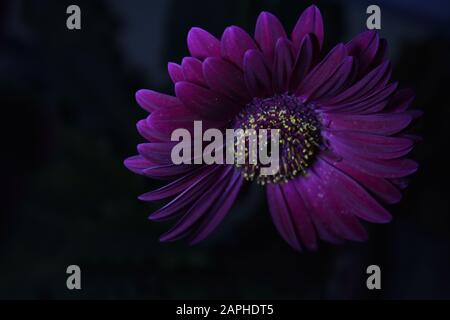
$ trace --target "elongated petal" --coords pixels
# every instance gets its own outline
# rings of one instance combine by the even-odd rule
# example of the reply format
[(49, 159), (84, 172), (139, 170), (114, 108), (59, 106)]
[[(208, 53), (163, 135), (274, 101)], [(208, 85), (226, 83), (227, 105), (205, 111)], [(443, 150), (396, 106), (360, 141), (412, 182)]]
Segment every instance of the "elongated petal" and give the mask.
[(254, 97), (262, 97), (267, 96), (272, 94), (271, 77), (270, 72), (264, 60), (264, 58), (260, 52), (256, 50), (250, 50), (246, 52), (244, 59), (244, 76), (247, 87), (250, 93)]
[(364, 74), (375, 58), (377, 54), (379, 45), (379, 37), (377, 32), (370, 30), (360, 34), (352, 40), (346, 45), (349, 55), (353, 56), (358, 60), (359, 64), (359, 70), (360, 74)]
[(200, 196), (190, 208), (177, 222), (171, 229), (160, 237), (160, 241), (173, 241), (184, 235), (191, 230), (194, 226), (204, 215), (220, 197), (221, 193), (225, 188), (229, 180), (229, 176), (230, 170), (234, 170), (230, 167), (225, 167), (224, 172), (219, 176), (218, 176), (213, 188), (208, 189), (204, 194)]
[(200, 59), (204, 59), (208, 57), (220, 56), (220, 41), (212, 35), (206, 31), (200, 28), (194, 27), (189, 31), (187, 39), (188, 47), (190, 52), (193, 57)]
[(391, 215), (356, 182), (352, 179), (323, 160), (319, 159), (317, 162), (317, 169), (321, 174), (322, 182), (330, 188), (327, 190), (339, 190), (339, 200), (344, 205), (355, 215), (364, 220), (376, 223), (385, 223), (391, 221)]
[(302, 250), (299, 238), (295, 227), (294, 222), (284, 196), (281, 189), (280, 185), (276, 184), (269, 184), (267, 187), (267, 193), (266, 191), (270, 211), (274, 223), (278, 231), (285, 241), (289, 243), (293, 248), (299, 251)]
[(171, 218), (178, 214), (180, 209), (186, 208), (189, 205), (193, 203), (209, 188), (213, 185), (217, 177), (219, 172), (222, 168), (218, 166), (214, 166), (213, 170), (209, 171), (198, 179), (174, 199), (163, 207), (155, 212), (149, 216), (149, 219), (154, 220), (159, 220)]
[(189, 57), (187, 57), (183, 59), (182, 63), (182, 67), (184, 78), (187, 81), (206, 87), (206, 83), (203, 74), (202, 66), (202, 62), (199, 60), (195, 58)]
[(230, 100), (222, 95), (214, 92), (210, 90), (188, 82), (177, 82), (175, 89), (177, 97), (182, 101), (185, 106), (193, 112), (207, 119), (218, 120), (229, 119), (238, 112), (240, 107)]
[(303, 39), (299, 46), (297, 57), (295, 58), (295, 62), (290, 80), (289, 88), (291, 92), (295, 92), (302, 81), (314, 65), (315, 60), (319, 50), (317, 41), (313, 40), (308, 33)]
[(406, 113), (390, 114), (357, 115), (353, 115), (334, 113), (323, 114), (324, 121), (331, 129), (366, 132), (374, 134), (391, 135), (399, 132), (407, 127), (412, 122), (412, 116)]
[(349, 162), (340, 160), (341, 161), (335, 161), (326, 157), (321, 156), (321, 158), (328, 162), (354, 179), (385, 202), (389, 204), (396, 203), (400, 201), (402, 196), (400, 191), (390, 182), (386, 179), (369, 175), (354, 167)]
[(199, 225), (196, 231), (192, 234), (190, 242), (191, 244), (195, 244), (201, 241), (207, 237), (220, 223), (225, 217), (231, 208), (235, 201), (241, 189), (243, 183), (243, 179), (238, 171), (234, 171), (231, 179), (227, 187), (222, 194), (222, 196), (215, 203), (211, 209), (209, 214), (205, 217)]
[(302, 244), (309, 250), (315, 251), (318, 248), (317, 237), (313, 224), (309, 215), (313, 213), (308, 213), (308, 210), (302, 198), (301, 194), (299, 194), (293, 182), (289, 182), (291, 183), (282, 184), (281, 187), (290, 211), (291, 213), (292, 219)]
[(240, 28), (235, 26), (230, 27), (226, 28), (222, 36), (221, 43), (221, 53), (222, 57), (233, 63), (237, 66), (243, 69), (244, 63), (244, 55), (247, 50), (258, 50), (257, 46), (253, 40), (245, 31)]
[(300, 86), (296, 92), (296, 94), (302, 97), (307, 97), (325, 82), (336, 70), (347, 55), (346, 47), (342, 44), (339, 44), (324, 58), (322, 62), (313, 69), (305, 78)]
[(352, 75), (352, 71), (354, 66), (354, 57), (346, 57), (339, 66), (333, 74), (321, 85), (308, 96), (308, 100), (318, 101), (329, 96), (333, 96), (341, 91), (345, 87), (348, 82), (349, 77)]
[(184, 77), (183, 73), (182, 68), (181, 66), (175, 63), (170, 62), (169, 64), (168, 62), (168, 72), (171, 79), (173, 83), (174, 83), (185, 80)]
[(273, 71), (273, 79), (272, 77), (273, 88), (276, 93), (283, 93), (288, 91), (289, 80), (293, 69), (293, 64), (294, 64), (292, 52), (293, 52), (292, 45), (289, 40), (284, 38), (280, 38), (277, 42), (275, 50), (274, 62)]
[(203, 64), (203, 72), (209, 87), (219, 93), (245, 105), (251, 99), (246, 86), (243, 72), (231, 63), (219, 58), (207, 58)]
[(310, 34), (314, 34), (318, 41), (320, 48), (322, 48), (324, 36), (324, 30), (322, 17), (320, 11), (316, 6), (312, 5), (305, 10), (300, 17), (295, 26), (292, 33), (292, 40), (298, 48), (306, 35)]
[(158, 189), (144, 194), (139, 196), (139, 200), (146, 201), (155, 201), (165, 199), (179, 194), (185, 190), (214, 168), (210, 166), (203, 166), (186, 175), (185, 175), (170, 183)]
[(176, 105), (180, 104), (179, 100), (175, 97), (161, 93), (151, 90), (142, 89), (142, 90), (137, 91), (136, 96), (136, 100), (141, 107), (146, 111), (151, 112), (161, 108), (170, 108)]
[(270, 13), (266, 12), (262, 12), (258, 17), (255, 29), (255, 38), (260, 47), (264, 54), (270, 66), (272, 65), (274, 58), (275, 45), (279, 38), (286, 38), (286, 34), (284, 29), (281, 23), (276, 16)]

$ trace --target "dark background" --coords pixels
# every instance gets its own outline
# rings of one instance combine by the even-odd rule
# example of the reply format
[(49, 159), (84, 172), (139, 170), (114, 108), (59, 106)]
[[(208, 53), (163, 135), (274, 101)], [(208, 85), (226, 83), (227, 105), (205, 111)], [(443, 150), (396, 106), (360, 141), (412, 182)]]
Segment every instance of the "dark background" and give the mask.
[[(420, 171), (414, 175), (401, 203), (389, 208), (395, 217), (389, 225), (369, 225), (370, 239), (367, 243), (336, 246), (323, 244), (319, 252), (297, 254), (278, 236), (268, 213), (263, 192), (257, 187), (245, 190), (236, 206), (216, 232), (202, 244), (191, 248), (185, 243), (159, 244), (158, 237), (172, 223), (151, 223), (146, 216), (158, 206), (139, 202), (137, 196), (156, 187), (158, 183), (133, 174), (124, 168), (122, 160), (136, 153), (136, 144), (143, 141), (136, 132), (135, 123), (147, 114), (134, 103), (134, 92), (143, 87), (170, 93), (174, 92), (165, 68), (168, 61), (178, 62), (187, 54), (186, 35), (191, 26), (203, 27), (219, 37), (227, 25), (240, 25), (251, 33), (260, 10), (268, 10), (278, 15), (289, 31), (302, 11), (311, 1), (255, 0), (194, 1), (180, 0), (96, 0), (86, 1), (0, 0), (0, 99), (2, 131), (2, 194), (0, 222), (0, 298), (126, 299), (197, 298), (312, 299), (435, 299), (450, 298), (449, 130), (450, 108), (450, 3), (446, 1), (378, 1), (382, 11), (382, 36), (388, 39), (394, 64), (394, 78), (417, 92), (414, 106), (426, 112), (414, 129), (425, 138), (412, 155), (421, 163)], [(325, 19), (326, 51), (338, 42), (347, 41), (366, 28), (366, 9), (373, 1), (316, 1)], [(382, 290), (373, 292), (366, 289), (366, 267), (371, 264), (380, 265), (382, 272)], [(73, 263), (82, 268), (82, 291), (66, 290), (66, 267)], [(71, 4), (80, 5), (82, 12), (82, 31), (66, 30), (66, 7)]]

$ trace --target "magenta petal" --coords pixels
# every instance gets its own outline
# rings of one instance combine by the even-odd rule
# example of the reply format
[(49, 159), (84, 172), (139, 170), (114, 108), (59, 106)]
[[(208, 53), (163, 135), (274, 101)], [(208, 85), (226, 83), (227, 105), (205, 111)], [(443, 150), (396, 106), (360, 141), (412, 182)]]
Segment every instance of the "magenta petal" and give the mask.
[(176, 83), (175, 89), (177, 97), (182, 101), (185, 106), (193, 112), (207, 119), (216, 120), (222, 120), (229, 119), (239, 111), (239, 106), (237, 105), (227, 98), (210, 90), (185, 81)]
[(171, 152), (173, 148), (178, 142), (154, 142), (150, 143), (139, 144), (137, 148), (140, 155), (141, 155), (150, 161), (156, 164), (172, 164), (171, 156)]
[(401, 199), (402, 195), (400, 191), (391, 183), (386, 179), (378, 177), (372, 176), (363, 172), (352, 166), (350, 162), (344, 161), (335, 161), (326, 157), (325, 156), (325, 160), (354, 179), (370, 191), (376, 195), (382, 200), (389, 204), (398, 203)]
[(370, 222), (379, 223), (388, 223), (391, 219), (391, 215), (356, 182), (352, 179), (326, 162), (318, 158), (317, 165), (317, 170), (321, 172), (322, 182), (328, 185), (329, 190), (339, 190), (339, 200), (341, 204), (347, 207), (352, 213), (360, 218)]
[(359, 74), (364, 74), (367, 69), (371, 64), (375, 58), (378, 51), (379, 41), (379, 37), (377, 32), (372, 30), (361, 33), (357, 36), (346, 45), (349, 55), (353, 56), (358, 60), (359, 70)]
[(161, 108), (170, 108), (176, 105), (180, 105), (180, 101), (175, 97), (150, 90), (144, 89), (137, 91), (135, 96), (138, 103), (142, 108), (149, 112), (151, 112)]
[(203, 174), (179, 195), (163, 207), (151, 214), (149, 217), (150, 220), (159, 220), (171, 218), (178, 214), (180, 210), (185, 208), (189, 205), (193, 203), (200, 197), (213, 185), (216, 180), (218, 173), (222, 168), (219, 166), (214, 166), (211, 170), (207, 171)]
[(207, 58), (203, 64), (203, 72), (209, 87), (215, 91), (228, 97), (238, 102), (245, 104), (251, 99), (247, 90), (244, 78), (244, 75), (242, 71), (232, 64), (220, 58)]
[(305, 36), (310, 33), (315, 35), (318, 40), (321, 49), (323, 44), (324, 34), (323, 22), (320, 10), (316, 6), (312, 5), (305, 10), (300, 17), (297, 22), (293, 30), (292, 35), (292, 40), (295, 45), (299, 47)]
[(398, 90), (392, 97), (386, 107), (386, 112), (390, 112), (401, 113), (406, 111), (409, 107), (413, 100), (414, 100), (415, 96), (414, 92), (410, 89), (401, 89), (403, 90)]
[(184, 78), (183, 71), (181, 66), (175, 63), (170, 62), (169, 64), (168, 62), (168, 72), (171, 79), (173, 83), (174, 83), (185, 80)]
[(190, 52), (193, 57), (200, 59), (204, 59), (208, 57), (220, 56), (220, 41), (208, 32), (200, 28), (194, 27), (189, 31), (187, 39), (188, 47)]
[(140, 120), (136, 125), (136, 127), (140, 135), (146, 139), (147, 141), (154, 142), (159, 142), (168, 140), (160, 134), (155, 130), (148, 125), (147, 120), (148, 119), (143, 119), (145, 120)]
[(214, 187), (207, 190), (194, 202), (190, 208), (178, 221), (171, 229), (160, 237), (160, 241), (173, 241), (182, 237), (190, 231), (191, 231), (194, 226), (206, 213), (219, 198), (222, 192), (225, 188), (229, 179), (229, 174), (233, 167), (224, 167), (222, 174), (217, 176), (217, 179), (214, 184)]
[(271, 77), (270, 72), (265, 62), (262, 54), (257, 50), (248, 50), (244, 57), (244, 76), (247, 87), (250, 93), (254, 97), (263, 97), (272, 94)]
[(371, 70), (376, 67), (388, 60), (388, 56), (389, 52), (388, 49), (388, 45), (386, 39), (381, 38), (379, 41), (377, 52), (372, 62), (371, 66), (368, 67), (368, 70)]
[(339, 104), (350, 103), (356, 100), (364, 97), (371, 92), (378, 90), (381, 87), (385, 87), (390, 77), (391, 71), (391, 66), (389, 62), (385, 62), (373, 70), (352, 86), (347, 89), (343, 92), (332, 98), (326, 101), (326, 105), (335, 105)]
[(287, 203), (296, 229), (301, 240), (303, 245), (309, 250), (315, 251), (318, 247), (317, 238), (315, 230), (307, 209), (303, 200), (301, 196), (298, 192), (293, 182), (284, 184), (280, 184), (284, 195), (287, 200)]
[(315, 90), (323, 84), (336, 70), (347, 55), (346, 47), (342, 44), (339, 44), (323, 59), (321, 63), (316, 66), (305, 78), (302, 83), (297, 90), (296, 94), (302, 97), (307, 97)]
[(285, 241), (289, 243), (293, 248), (299, 251), (302, 250), (292, 216), (286, 202), (286, 200), (279, 184), (268, 184), (266, 190), (267, 198), (271, 215), (274, 223), (278, 231)]
[(348, 103), (334, 105), (330, 107), (325, 105), (320, 106), (324, 111), (329, 112), (354, 113), (352, 114), (368, 114), (380, 112), (382, 110), (386, 107), (392, 94), (397, 90), (398, 83), (393, 83), (388, 85), (369, 95), (361, 97), (361, 99)]
[(191, 82), (197, 84), (201, 86), (206, 86), (206, 83), (203, 74), (202, 66), (202, 62), (199, 60), (195, 58), (189, 57), (185, 57), (182, 62), (182, 68), (184, 77), (186, 81)]
[(191, 244), (195, 244), (198, 243), (207, 237), (220, 223), (225, 217), (231, 208), (238, 195), (243, 183), (243, 179), (238, 171), (234, 171), (232, 176), (226, 188), (223, 192), (221, 197), (215, 203), (211, 209), (209, 214), (200, 222), (198, 227), (196, 231), (192, 234), (190, 241)]
[(311, 69), (313, 65), (319, 50), (317, 41), (312, 39), (308, 33), (303, 39), (299, 46), (298, 54), (297, 55), (291, 77), (289, 87), (291, 92), (295, 92), (299, 85)]
[(255, 31), (255, 38), (266, 58), (269, 64), (272, 65), (274, 57), (275, 45), (279, 38), (286, 38), (286, 34), (284, 29), (281, 23), (276, 16), (270, 13), (266, 12), (262, 12), (259, 16), (257, 20)]
[(307, 176), (294, 180), (298, 193), (301, 194), (307, 208), (312, 221), (319, 237), (321, 239), (334, 244), (339, 244), (343, 242), (340, 231), (336, 222), (333, 210), (330, 206), (331, 203), (322, 199), (325, 195), (321, 189), (322, 187), (316, 175), (311, 171)]
[(170, 179), (176, 178), (181, 175), (189, 172), (195, 169), (195, 166), (182, 164), (183, 165), (165, 164), (156, 164), (152, 166), (143, 170), (143, 174), (148, 177), (165, 180)]
[(147, 168), (148, 168), (155, 165), (154, 164), (150, 162), (150, 161), (139, 155), (135, 156), (133, 156), (126, 159), (124, 162), (125, 167), (129, 169), (131, 171), (135, 173), (143, 175), (144, 173), (143, 171)]
[(346, 154), (342, 156), (344, 156), (347, 160), (351, 162), (353, 166), (366, 173), (374, 176), (386, 178), (401, 178), (412, 174), (417, 171), (419, 165), (415, 161), (408, 159), (368, 159), (360, 157), (350, 154)]
[(273, 74), (272, 82), (273, 84), (273, 88), (276, 93), (282, 93), (287, 92), (289, 81), (294, 64), (292, 51), (293, 51), (291, 42), (285, 38), (280, 38), (276, 43), (274, 59)]
[(360, 157), (380, 159), (392, 159), (401, 157), (410, 151), (413, 145), (413, 141), (405, 138), (389, 137), (353, 131), (330, 131), (325, 133), (325, 135), (330, 142), (333, 148), (340, 153), (352, 154)]
[(406, 113), (390, 114), (357, 115), (342, 114), (336, 113), (323, 113), (322, 118), (329, 128), (337, 130), (343, 130), (367, 132), (368, 133), (386, 135), (391, 135), (399, 132), (407, 127), (412, 122), (412, 116)]
[(324, 99), (329, 96), (333, 96), (342, 91), (342, 90), (348, 83), (348, 81), (352, 74), (352, 70), (354, 70), (354, 57), (346, 57), (340, 65), (332, 75), (319, 87), (313, 92), (312, 92), (308, 98), (310, 100), (317, 101), (321, 101), (321, 99)]
[(230, 27), (226, 28), (222, 36), (221, 43), (221, 53), (222, 57), (233, 63), (237, 66), (243, 69), (245, 52), (252, 49), (257, 50), (258, 48), (253, 40), (245, 31), (240, 28), (235, 26)]
[(139, 196), (139, 200), (146, 201), (155, 201), (165, 199), (176, 195), (180, 193), (186, 189), (202, 177), (206, 173), (212, 169), (212, 167), (204, 166), (197, 169), (192, 172), (181, 177), (167, 185), (158, 189), (144, 194)]

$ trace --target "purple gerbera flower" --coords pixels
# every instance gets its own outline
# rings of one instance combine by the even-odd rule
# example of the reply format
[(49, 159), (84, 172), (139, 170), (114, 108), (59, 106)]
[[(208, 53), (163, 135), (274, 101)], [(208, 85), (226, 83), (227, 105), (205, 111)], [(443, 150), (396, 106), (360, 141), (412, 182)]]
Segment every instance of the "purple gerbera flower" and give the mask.
[[(209, 235), (227, 215), (245, 181), (255, 181), (265, 186), (270, 210), (275, 225), (282, 237), (295, 249), (317, 250), (318, 238), (336, 244), (344, 240), (363, 241), (368, 236), (359, 219), (376, 223), (387, 223), (392, 217), (380, 203), (391, 204), (401, 200), (401, 190), (406, 184), (404, 178), (417, 170), (417, 163), (404, 157), (412, 150), (416, 137), (402, 133), (419, 113), (407, 110), (414, 96), (411, 90), (399, 90), (396, 83), (390, 83), (391, 67), (387, 57), (387, 43), (373, 31), (363, 32), (347, 44), (338, 44), (321, 60), (320, 56), (324, 35), (322, 17), (317, 7), (311, 6), (303, 12), (289, 37), (278, 19), (270, 13), (262, 12), (257, 21), (254, 39), (238, 26), (227, 27), (220, 40), (203, 29), (191, 28), (187, 41), (191, 56), (184, 58), (181, 64), (169, 63), (168, 71), (175, 85), (176, 97), (148, 90), (140, 90), (136, 95), (138, 104), (151, 114), (137, 123), (137, 128), (148, 143), (138, 145), (139, 155), (126, 159), (125, 164), (133, 172), (154, 178), (172, 180), (167, 186), (140, 196), (143, 201), (169, 200), (167, 204), (152, 214), (149, 219), (156, 220), (180, 217), (175, 226), (161, 237), (161, 241), (171, 241), (186, 237), (193, 243), (197, 243)], [(195, 120), (201, 120), (205, 128), (267, 128), (280, 130), (280, 170), (274, 176), (261, 176), (256, 165), (175, 165), (171, 160), (171, 151), (175, 143), (170, 140), (174, 129), (183, 128), (192, 131)]]

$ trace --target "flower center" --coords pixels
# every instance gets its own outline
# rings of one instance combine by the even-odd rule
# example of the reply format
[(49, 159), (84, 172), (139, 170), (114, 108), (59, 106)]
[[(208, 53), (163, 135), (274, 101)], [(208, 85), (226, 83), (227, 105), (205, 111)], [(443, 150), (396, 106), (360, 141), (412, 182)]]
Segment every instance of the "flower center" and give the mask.
[[(262, 165), (259, 158), (255, 165), (247, 161), (243, 164), (234, 164), (239, 169), (245, 179), (250, 181), (255, 180), (260, 184), (285, 182), (300, 175), (305, 175), (308, 168), (312, 165), (315, 156), (321, 144), (320, 123), (310, 105), (305, 105), (295, 97), (284, 94), (263, 99), (255, 98), (236, 116), (234, 128), (246, 130), (253, 129), (258, 133), (258, 149), (265, 148), (270, 150), (271, 139), (270, 130), (279, 129), (279, 141), (278, 170), (272, 174), (261, 174), (261, 169), (266, 165)], [(245, 146), (245, 158), (248, 159), (250, 142), (248, 136)], [(260, 129), (268, 130), (267, 139), (261, 139)], [(234, 148), (238, 148), (236, 139)]]

